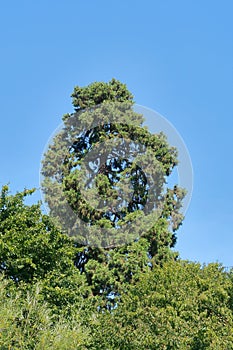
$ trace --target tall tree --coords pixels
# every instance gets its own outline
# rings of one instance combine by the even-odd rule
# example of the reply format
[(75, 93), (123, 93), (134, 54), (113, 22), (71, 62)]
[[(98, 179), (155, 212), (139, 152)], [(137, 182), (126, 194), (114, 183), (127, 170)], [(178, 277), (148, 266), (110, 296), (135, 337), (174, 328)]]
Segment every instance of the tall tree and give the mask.
[(169, 145), (163, 133), (151, 134), (143, 124), (143, 116), (133, 112), (133, 96), (121, 82), (113, 79), (108, 83), (96, 82), (84, 87), (75, 87), (72, 97), (75, 112), (63, 116), (64, 125), (55, 136), (44, 156), (42, 170), (43, 179), (42, 188), (51, 214), (68, 234), (74, 237), (78, 252), (75, 263), (79, 270), (85, 274), (94, 294), (107, 296), (119, 293), (119, 286), (136, 278), (139, 271), (147, 269), (174, 254), (171, 250), (176, 240), (175, 233), (182, 221), (181, 208), (184, 191), (177, 186), (166, 188), (167, 178), (177, 164), (177, 150)]

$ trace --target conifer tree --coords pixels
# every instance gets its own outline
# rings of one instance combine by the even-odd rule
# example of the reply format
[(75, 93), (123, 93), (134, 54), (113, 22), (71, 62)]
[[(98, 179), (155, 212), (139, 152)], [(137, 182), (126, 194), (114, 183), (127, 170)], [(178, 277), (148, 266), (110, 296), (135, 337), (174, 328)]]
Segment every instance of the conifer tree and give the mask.
[(143, 116), (133, 110), (133, 97), (125, 85), (113, 78), (109, 83), (96, 82), (84, 87), (75, 87), (72, 93), (74, 112), (63, 116), (63, 126), (54, 137), (45, 154), (42, 164), (43, 187), (44, 197), (52, 216), (67, 234), (73, 236), (78, 251), (75, 263), (80, 272), (85, 273), (94, 295), (103, 295), (118, 294), (122, 283), (132, 281), (140, 271), (145, 270), (162, 261), (175, 256), (171, 249), (176, 241), (175, 233), (182, 221), (181, 206), (185, 191), (177, 186), (166, 188), (166, 181), (177, 163), (177, 150), (169, 145), (163, 133), (153, 134), (143, 125)]

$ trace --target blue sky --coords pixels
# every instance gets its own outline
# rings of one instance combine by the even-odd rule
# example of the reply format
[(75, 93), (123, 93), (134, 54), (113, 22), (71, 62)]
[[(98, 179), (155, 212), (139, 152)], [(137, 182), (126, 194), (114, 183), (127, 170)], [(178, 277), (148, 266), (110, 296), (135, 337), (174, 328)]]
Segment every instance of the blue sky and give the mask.
[[(72, 111), (70, 95), (75, 85), (83, 86), (95, 81), (109, 81), (113, 76), (125, 83), (133, 94), (137, 103), (158, 111), (172, 123), (184, 139), (192, 160), (194, 173), (194, 190), (192, 200), (183, 225), (179, 231), (177, 248), (182, 258), (203, 262), (220, 261), (226, 266), (233, 266), (233, 234), (232, 230), (233, 210), (233, 187), (231, 177), (233, 170), (233, 105), (232, 101), (233, 89), (233, 2), (229, 0), (218, 1), (212, 0), (198, 1), (184, 0), (148, 0), (142, 1), (132, 0), (118, 1), (42, 0), (37, 2), (26, 0), (1, 2), (0, 15), (0, 92), (1, 112), (0, 145), (0, 185), (10, 183), (12, 192), (19, 191), (24, 188), (39, 187), (39, 168), (43, 149), (52, 132), (60, 124), (62, 115)], [(41, 197), (38, 190), (33, 199), (34, 202)]]

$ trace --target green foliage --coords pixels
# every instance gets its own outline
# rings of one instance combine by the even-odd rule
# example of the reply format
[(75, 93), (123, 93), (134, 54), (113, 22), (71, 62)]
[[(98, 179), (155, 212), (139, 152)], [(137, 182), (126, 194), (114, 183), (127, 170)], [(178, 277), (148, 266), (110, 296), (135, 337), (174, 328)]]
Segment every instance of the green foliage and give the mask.
[(26, 190), (15, 195), (9, 195), (8, 187), (4, 186), (1, 193), (0, 206), (0, 259), (1, 263), (0, 268), (5, 275), (17, 282), (23, 281), (27, 282), (43, 278), (49, 272), (54, 269), (58, 271), (63, 271), (69, 266), (73, 266), (73, 258), (75, 254), (75, 249), (70, 239), (56, 228), (48, 216), (42, 214), (40, 208), (40, 203), (30, 206), (24, 204), (24, 200), (25, 196), (30, 195), (35, 190)]
[[(92, 249), (86, 247), (87, 256), (81, 247), (76, 247), (71, 239), (58, 231), (46, 216), (42, 215), (37, 205), (28, 206), (23, 203), (24, 196), (32, 191), (9, 195), (7, 187), (3, 187), (1, 199), (1, 260), (2, 278), (0, 282), (0, 348), (4, 350), (15, 349), (135, 349), (233, 350), (233, 272), (226, 273), (220, 265), (212, 264), (202, 267), (198, 264), (181, 261), (175, 261), (168, 256), (163, 262), (148, 258), (150, 241), (143, 237), (137, 242), (113, 249)], [(167, 222), (162, 218), (163, 222), (157, 223), (161, 237), (165, 234)], [(22, 267), (29, 255), (33, 268), (29, 269), (27, 264)]]
[[(72, 95), (75, 114), (64, 116), (64, 123), (68, 126), (73, 116), (81, 123), (88, 124), (90, 115), (86, 111), (100, 105), (107, 111), (122, 117), (125, 123), (101, 123), (74, 142), (66, 159), (62, 152), (55, 152), (57, 143), (65, 142), (60, 136), (47, 152), (44, 166), (45, 184), (51, 191), (47, 193), (48, 204), (53, 201), (55, 213), (67, 213), (61, 209), (67, 198), (83, 220), (99, 228), (111, 229), (125, 223), (129, 225), (135, 221), (135, 227), (140, 225), (144, 218), (142, 210), (148, 199), (148, 185), (143, 168), (124, 158), (115, 159), (112, 163), (103, 160), (101, 153), (96, 153), (102, 160), (95, 180), (99, 196), (106, 202), (110, 196), (117, 204), (119, 193), (116, 185), (119, 179), (127, 179), (122, 188), (127, 193), (127, 183), (131, 184), (133, 191), (132, 201), (114, 217), (113, 212), (108, 213), (94, 210), (81, 194), (80, 184), (83, 174), (79, 166), (90, 150), (98, 148), (103, 141), (107, 149), (114, 137), (138, 140), (148, 148), (153, 157), (150, 168), (157, 175), (158, 185), (154, 186), (155, 200), (162, 201), (162, 208), (152, 225), (144, 225), (142, 234), (126, 244), (117, 246), (114, 241), (104, 246), (84, 245), (68, 236), (54, 220), (41, 212), (40, 203), (26, 206), (24, 198), (35, 191), (27, 190), (11, 195), (7, 186), (2, 187), (0, 198), (0, 350), (64, 349), (143, 350), (165, 349), (169, 350), (233, 350), (233, 271), (227, 272), (218, 264), (203, 265), (179, 260), (178, 254), (171, 249), (176, 243), (175, 233), (182, 221), (181, 208), (185, 191), (176, 186), (164, 192), (164, 182), (177, 163), (177, 151), (169, 146), (163, 134), (151, 135), (146, 129), (141, 127), (142, 117), (132, 112), (133, 97), (124, 84), (114, 79), (108, 83), (94, 83), (86, 87), (76, 87)], [(60, 184), (68, 197), (59, 201), (57, 195)], [(108, 102), (121, 103), (121, 107), (116, 109)], [(55, 164), (62, 165), (62, 171), (54, 171)], [(103, 115), (102, 110), (94, 115), (101, 119)], [(133, 116), (135, 125), (129, 123)], [(67, 138), (74, 135), (67, 133)], [(96, 237), (97, 244), (101, 237)]]
[(232, 310), (229, 306), (229, 290), (233, 287), (229, 277), (218, 264), (211, 264), (202, 268), (198, 264), (179, 261), (174, 262), (170, 261), (149, 272), (141, 274), (139, 281), (133, 285), (122, 295), (122, 299), (117, 308), (111, 312), (99, 315), (99, 325), (92, 328), (93, 340), (93, 348), (110, 349), (169, 349), (198, 350), (202, 349), (223, 350), (233, 349), (233, 317)]
[(87, 349), (89, 342), (90, 332), (87, 327), (81, 325), (81, 321), (76, 309), (76, 316), (68, 321), (65, 315), (55, 321), (53, 313), (46, 303), (41, 301), (40, 289), (40, 285), (36, 284), (31, 291), (24, 294), (20, 291), (10, 294), (5, 291), (9, 289), (8, 282), (1, 280), (0, 283), (0, 346), (1, 350), (47, 350), (62, 349), (66, 350)]
[(72, 92), (73, 104), (76, 111), (81, 110), (95, 106), (100, 104), (106, 101), (114, 101), (123, 102), (127, 101), (132, 102), (133, 98), (132, 94), (128, 91), (126, 85), (121, 83), (117, 79), (112, 79), (109, 83), (97, 82), (93, 83), (86, 87), (82, 87), (76, 86), (73, 93)]
[[(10, 196), (8, 187), (4, 186), (1, 193), (0, 212), (0, 268), (5, 278), (12, 280), (22, 290), (26, 290), (30, 289), (32, 285), (38, 281), (42, 281), (41, 286), (41, 297), (48, 302), (55, 312), (59, 313), (60, 308), (64, 311), (67, 306), (75, 302), (88, 296), (89, 290), (87, 286), (86, 279), (74, 265), (74, 260), (77, 253), (77, 249), (70, 238), (59, 231), (48, 216), (42, 214), (39, 203), (35, 205), (29, 206), (24, 204), (24, 197), (34, 192), (27, 190)], [(12, 284), (8, 285), (12, 288)]]
[[(135, 350), (139, 349), (204, 350), (233, 350), (233, 311), (231, 302), (232, 280), (231, 274), (225, 272), (219, 264), (212, 264), (202, 267), (198, 264), (182, 261), (168, 261), (161, 267), (139, 274), (132, 284), (125, 284), (125, 289), (115, 308), (99, 312), (94, 297), (87, 299), (82, 299), (82, 305), (77, 301), (69, 299), (69, 315), (63, 308), (59, 317), (42, 298), (43, 293), (41, 284), (34, 284), (27, 293), (18, 290), (13, 290), (10, 281), (0, 280), (0, 348), (4, 350), (13, 349), (84, 349)], [(69, 278), (62, 276), (64, 283), (69, 283)], [(65, 298), (62, 287), (60, 291), (60, 298)], [(100, 279), (105, 277), (100, 274)]]
[[(93, 295), (107, 298), (109, 294), (119, 296), (121, 282), (133, 283), (135, 276), (135, 266), (138, 266), (137, 273), (166, 260), (176, 258), (177, 254), (171, 250), (176, 240), (175, 232), (181, 224), (183, 218), (180, 211), (185, 191), (176, 186), (170, 189), (166, 189), (167, 178), (177, 164), (177, 150), (170, 146), (162, 133), (154, 135), (149, 132), (147, 128), (142, 126), (143, 116), (134, 112), (132, 95), (122, 83), (114, 79), (107, 83), (93, 83), (85, 87), (75, 87), (72, 95), (75, 112), (64, 116), (64, 128), (55, 136), (44, 157), (42, 171), (44, 179), (42, 186), (51, 216), (59, 222), (64, 231), (75, 238), (75, 243), (78, 250), (75, 261), (76, 266), (85, 277)], [(131, 188), (132, 192), (129, 200), (125, 200)], [(134, 162), (134, 153), (138, 153), (137, 162)], [(141, 164), (146, 164), (147, 174)], [(94, 202), (95, 206), (91, 203), (90, 198), (95, 198)], [(89, 171), (86, 177), (85, 166)], [(80, 220), (87, 224), (80, 225)], [(122, 247), (122, 242), (127, 245)]]

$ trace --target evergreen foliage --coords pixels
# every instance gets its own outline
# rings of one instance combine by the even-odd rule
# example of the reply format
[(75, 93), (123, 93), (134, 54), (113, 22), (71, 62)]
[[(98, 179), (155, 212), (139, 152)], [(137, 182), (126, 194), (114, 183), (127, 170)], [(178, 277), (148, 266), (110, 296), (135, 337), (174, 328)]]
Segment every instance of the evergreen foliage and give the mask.
[[(176, 240), (175, 233), (182, 221), (181, 207), (185, 191), (177, 186), (166, 188), (167, 178), (177, 164), (177, 151), (167, 143), (166, 137), (162, 133), (153, 135), (142, 125), (143, 117), (133, 111), (133, 97), (124, 84), (113, 79), (108, 83), (93, 83), (86, 87), (76, 87), (72, 95), (75, 112), (63, 116), (64, 128), (55, 136), (44, 157), (42, 170), (45, 199), (50, 209), (50, 214), (58, 220), (70, 236), (75, 236), (75, 243), (78, 250), (75, 261), (77, 268), (85, 275), (94, 295), (108, 296), (115, 295), (114, 301), (120, 295), (122, 281), (130, 283), (136, 278), (137, 274), (162, 261), (177, 256), (172, 250)], [(82, 193), (93, 193), (94, 188), (97, 192), (97, 197), (101, 198), (99, 208), (93, 208)], [(118, 184), (127, 179), (133, 193), (125, 205), (124, 196), (127, 192), (127, 186), (123, 186), (123, 195)], [(85, 160), (88, 173), (87, 186), (82, 189), (81, 184), (85, 174), (81, 168)], [(139, 153), (142, 164), (147, 164), (147, 173), (133, 158), (135, 152)], [(88, 224), (80, 226), (76, 218)], [(106, 153), (103, 148), (112, 151)], [(152, 180), (148, 180), (148, 172)], [(111, 205), (107, 202), (110, 197)], [(87, 158), (92, 151), (92, 156)]]
[[(124, 84), (114, 79), (108, 83), (94, 83), (86, 87), (76, 87), (72, 95), (75, 114), (63, 116), (64, 122), (68, 125), (71, 118), (86, 118), (85, 111), (100, 105), (108, 110), (116, 103), (124, 104), (123, 108), (113, 111), (125, 115), (125, 123), (113, 123), (103, 124), (103, 128), (92, 128), (90, 134), (83, 134), (75, 145), (74, 141), (66, 159), (62, 163), (62, 172), (53, 177), (55, 165), (64, 154), (55, 153), (57, 139), (47, 152), (43, 171), (47, 178), (47, 201), (52, 200), (50, 189), (54, 191), (61, 185), (74, 210), (93, 226), (117, 228), (121, 221), (143, 218), (141, 212), (148, 199), (149, 187), (142, 167), (134, 167), (131, 161), (116, 159), (116, 165), (106, 161), (98, 164), (97, 187), (103, 197), (117, 196), (113, 184), (129, 173), (134, 195), (124, 211), (117, 210), (118, 218), (106, 215), (106, 211), (95, 213), (79, 194), (79, 182), (75, 180), (81, 175), (76, 163), (83, 160), (85, 155), (103, 140), (107, 144), (113, 134), (120, 139), (122, 134), (130, 139), (140, 139), (150, 150), (162, 170), (161, 184), (154, 189), (158, 196), (163, 196), (163, 206), (152, 226), (146, 228), (140, 236), (124, 245), (109, 244), (105, 246), (85, 245), (67, 234), (52, 218), (41, 211), (40, 204), (26, 205), (24, 200), (35, 190), (27, 190), (11, 195), (8, 186), (3, 186), (0, 195), (0, 350), (64, 349), (143, 350), (165, 349), (169, 350), (233, 350), (233, 271), (226, 272), (220, 264), (213, 263), (206, 266), (181, 260), (173, 249), (176, 239), (175, 233), (182, 221), (180, 210), (184, 191), (178, 187), (164, 189), (164, 182), (177, 163), (176, 150), (169, 146), (164, 135), (152, 135), (141, 126), (142, 119), (132, 111), (133, 97)], [(54, 214), (60, 208), (55, 196)], [(133, 126), (128, 122), (133, 115), (137, 122)]]

